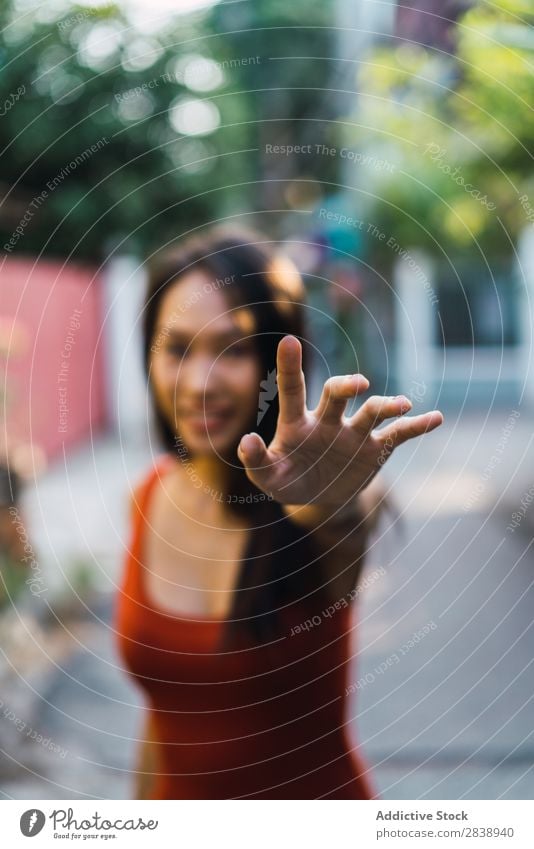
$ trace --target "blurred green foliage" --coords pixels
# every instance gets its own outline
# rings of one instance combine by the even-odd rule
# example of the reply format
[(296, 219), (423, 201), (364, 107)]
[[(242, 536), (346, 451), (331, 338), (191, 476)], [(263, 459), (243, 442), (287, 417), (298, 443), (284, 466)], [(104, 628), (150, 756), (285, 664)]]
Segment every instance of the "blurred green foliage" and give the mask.
[(27, 570), (4, 550), (0, 550), (0, 611), (11, 606), (15, 599), (20, 596), (25, 588), (25, 582), (27, 578)]
[[(93, 9), (74, 5), (57, 18), (45, 3), (32, 15), (4, 8), (0, 56), (0, 104), (23, 86), (26, 92), (0, 118), (1, 147), (0, 178), (3, 199), (0, 209), (0, 235), (5, 245), (19, 225), (24, 232), (14, 238), (13, 253), (41, 253), (96, 261), (119, 246), (145, 254), (195, 227), (261, 206), (263, 189), (253, 185), (262, 169), (260, 144), (262, 129), (268, 125), (273, 139), (302, 130), (303, 117), (313, 109), (314, 91), (323, 70), (303, 61), (275, 61), (279, 57), (328, 51), (329, 32), (325, 27), (329, 4), (315, 9), (301, 0), (288, 4), (277, 0), (258, 7), (252, 4), (220, 4), (202, 13), (178, 16), (173, 23), (148, 34), (127, 19), (121, 3)], [(220, 123), (217, 130), (186, 134), (175, 126), (200, 110), (200, 119)], [(211, 89), (209, 76), (213, 73), (221, 79)], [(279, 123), (274, 117), (281, 112), (288, 117)], [(299, 26), (304, 19), (311, 29)]]
[[(27, 214), (22, 234), (15, 238), (13, 253), (42, 253), (97, 261), (117, 247), (144, 254), (199, 226), (256, 210), (311, 208), (343, 182), (343, 161), (330, 156), (267, 157), (265, 144), (329, 144), (367, 151), (393, 165), (388, 171), (360, 167), (362, 193), (349, 196), (356, 216), (364, 215), (402, 244), (463, 252), (478, 244), (485, 253), (511, 253), (511, 242), (527, 221), (517, 195), (527, 193), (534, 208), (534, 183), (531, 165), (534, 138), (533, 87), (534, 9), (530, 0), (505, 0), (476, 4), (458, 21), (456, 55), (394, 39), (383, 39), (340, 74), (334, 0), (315, 5), (299, 0), (266, 0), (262, 2), (221, 2), (202, 12), (178, 16), (157, 30), (144, 31), (119, 3), (95, 8), (75, 5), (38, 4), (35, 13), (24, 13), (11, 1), (0, 8), (0, 141), (0, 237), (5, 245)], [(184, 121), (205, 123), (199, 132), (183, 132)], [(283, 231), (285, 219), (278, 215), (268, 219), (268, 226)]]
[(534, 6), (526, 0), (499, 0), (476, 5), (462, 16), (457, 27), (457, 51), (455, 56), (411, 43), (380, 46), (372, 51), (361, 72), (358, 120), (368, 130), (347, 132), (344, 139), (373, 147), (394, 164), (394, 173), (386, 179), (376, 180), (371, 188), (378, 196), (370, 214), (383, 231), (394, 234), (403, 245), (424, 246), (434, 252), (451, 251), (461, 253), (478, 247), (485, 256), (513, 252), (512, 242), (528, 221), (518, 198), (527, 193), (534, 207), (534, 185), (532, 163), (534, 148), (533, 72), (534, 68)]

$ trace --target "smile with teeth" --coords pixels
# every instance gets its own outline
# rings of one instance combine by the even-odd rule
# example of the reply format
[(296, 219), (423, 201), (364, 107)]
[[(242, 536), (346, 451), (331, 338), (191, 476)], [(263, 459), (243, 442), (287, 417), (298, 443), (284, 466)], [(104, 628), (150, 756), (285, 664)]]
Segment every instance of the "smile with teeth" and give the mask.
[(216, 430), (222, 428), (227, 422), (231, 416), (231, 410), (227, 409), (223, 410), (216, 410), (204, 409), (206, 410), (194, 411), (182, 414), (189, 425), (196, 430)]

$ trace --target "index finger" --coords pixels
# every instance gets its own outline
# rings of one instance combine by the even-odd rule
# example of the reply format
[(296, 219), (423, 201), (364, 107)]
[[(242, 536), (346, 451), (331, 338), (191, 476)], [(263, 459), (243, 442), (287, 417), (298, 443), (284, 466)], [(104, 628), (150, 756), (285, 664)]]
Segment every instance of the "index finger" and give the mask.
[(294, 422), (302, 418), (305, 413), (306, 391), (304, 374), (302, 370), (302, 347), (300, 341), (294, 335), (289, 335), (282, 338), (278, 345), (277, 352), (277, 381), (279, 393), (280, 422), (287, 424)]

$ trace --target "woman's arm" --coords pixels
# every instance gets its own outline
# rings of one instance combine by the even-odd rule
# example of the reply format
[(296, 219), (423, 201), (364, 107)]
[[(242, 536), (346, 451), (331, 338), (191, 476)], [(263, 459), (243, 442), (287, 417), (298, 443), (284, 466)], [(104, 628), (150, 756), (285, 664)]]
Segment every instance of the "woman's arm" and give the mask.
[(331, 531), (338, 533), (342, 530), (362, 524), (369, 530), (375, 526), (386, 496), (382, 485), (374, 479), (367, 487), (345, 503), (337, 507), (319, 504), (282, 504), (283, 511), (297, 524), (315, 531), (320, 534), (323, 529), (327, 532)]
[(143, 736), (138, 753), (133, 799), (149, 799), (158, 773), (158, 764), (156, 754), (156, 745), (153, 720), (151, 712), (149, 713), (144, 727)]
[(375, 478), (368, 486), (339, 510), (321, 505), (282, 505), (283, 510), (291, 520), (304, 530), (308, 532), (318, 547), (324, 554), (321, 558), (321, 565), (327, 585), (327, 593), (333, 602), (347, 596), (353, 590), (363, 568), (370, 537), (383, 510), (390, 506), (390, 501), (381, 482)]
[[(385, 499), (376, 497), (375, 478), (395, 448), (410, 439), (418, 438), (440, 426), (443, 421), (442, 412), (435, 410), (412, 417), (403, 415), (413, 407), (407, 396), (370, 396), (351, 417), (344, 416), (347, 403), (369, 389), (369, 381), (361, 374), (331, 377), (325, 382), (317, 407), (310, 411), (306, 405), (306, 388), (302, 364), (302, 345), (295, 336), (286, 336), (279, 342), (277, 352), (277, 375), (279, 413), (275, 434), (268, 447), (259, 433), (246, 433), (240, 441), (237, 454), (244, 467), (249, 480), (284, 506), (292, 521), (309, 528), (322, 554), (320, 558), (328, 591), (340, 598), (354, 587), (363, 566), (370, 531), (377, 518), (379, 505)], [(394, 420), (381, 428), (388, 419)]]

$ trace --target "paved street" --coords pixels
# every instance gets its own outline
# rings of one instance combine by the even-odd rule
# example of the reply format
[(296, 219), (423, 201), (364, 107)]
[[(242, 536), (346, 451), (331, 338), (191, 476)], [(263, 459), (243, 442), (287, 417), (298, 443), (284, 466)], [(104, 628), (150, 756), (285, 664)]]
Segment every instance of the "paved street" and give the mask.
[[(0, 784), (1, 797), (33, 799), (131, 798), (130, 781), (135, 754), (135, 742), (142, 718), (141, 702), (138, 692), (118, 670), (110, 629), (102, 622), (80, 630), (80, 644), (49, 678), (35, 703), (36, 718), (27, 721), (46, 738), (61, 747), (62, 751), (53, 751), (36, 743), (21, 745), (17, 734), (13, 734), (17, 763), (10, 763), (10, 776)], [(96, 618), (109, 618), (109, 605), (94, 612)]]
[[(511, 514), (531, 480), (531, 427), (519, 419), (504, 446), (498, 444), (510, 411), (494, 414), (483, 433), (475, 417), (463, 419), (462, 428), (452, 422), (436, 438), (398, 449), (385, 470), (400, 519), (386, 518), (368, 559), (368, 574), (381, 566), (386, 571), (361, 594), (355, 614), (353, 670), (347, 683), (351, 688), (350, 735), (361, 744), (382, 798), (468, 799), (534, 798), (534, 568), (531, 517), (525, 510), (519, 529), (510, 530)], [(69, 646), (35, 683), (26, 685), (29, 705), (16, 708), (25, 721), (51, 743), (23, 741), (12, 720), (0, 721), (0, 739), (6, 754), (0, 776), (0, 792), (4, 798), (127, 798), (131, 792), (131, 775), (142, 718), (139, 693), (117, 669), (109, 623), (111, 603), (109, 593), (70, 631)], [(97, 535), (83, 534), (84, 546), (93, 542), (108, 570), (110, 584), (116, 580), (116, 542), (124, 532), (124, 512), (117, 494), (128, 478), (125, 468), (142, 469), (144, 461), (137, 450), (126, 462), (114, 445), (105, 442), (90, 455), (81, 453), (69, 465), (69, 502), (63, 505), (68, 512), (82, 489), (87, 502), (88, 469), (99, 469), (99, 505), (110, 503), (109, 529)], [(49, 484), (60, 498), (59, 471)], [(501, 459), (483, 476), (495, 451)], [(41, 504), (46, 504), (46, 481), (42, 482)], [(60, 522), (61, 505), (55, 501), (54, 512)], [(95, 519), (81, 516), (86, 526)]]
[[(353, 698), (353, 712), (381, 794), (386, 798), (485, 799), (534, 797), (534, 590), (533, 550), (524, 539), (506, 537), (498, 520), (487, 522), (480, 516), (450, 516), (427, 523), (412, 518), (407, 524), (405, 538), (389, 533), (384, 545), (390, 557), (376, 560), (387, 568), (386, 574), (368, 588), (360, 609), (360, 627), (353, 681), (361, 683)], [(419, 640), (409, 641), (418, 629), (423, 629)]]
[[(401, 520), (385, 534), (371, 554), (369, 565), (384, 566), (388, 573), (365, 591), (359, 614), (360, 627), (354, 680), (361, 683), (353, 697), (353, 712), (381, 794), (387, 798), (534, 798), (534, 560), (533, 529), (534, 509), (521, 512), (521, 527), (511, 530), (511, 518), (533, 481), (531, 417), (514, 415), (511, 410), (497, 410), (490, 416), (446, 414), (445, 424), (429, 438), (405, 445), (392, 456), (385, 471)], [(417, 630), (432, 622), (437, 625), (412, 646), (406, 644)]]

